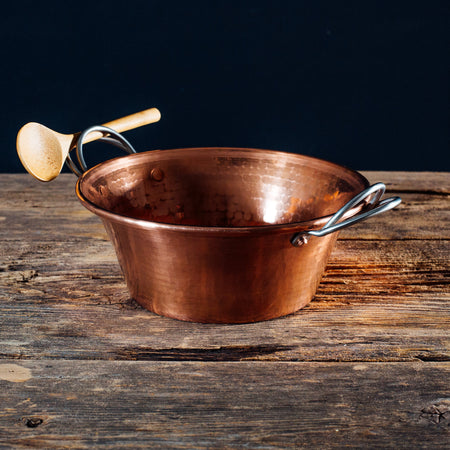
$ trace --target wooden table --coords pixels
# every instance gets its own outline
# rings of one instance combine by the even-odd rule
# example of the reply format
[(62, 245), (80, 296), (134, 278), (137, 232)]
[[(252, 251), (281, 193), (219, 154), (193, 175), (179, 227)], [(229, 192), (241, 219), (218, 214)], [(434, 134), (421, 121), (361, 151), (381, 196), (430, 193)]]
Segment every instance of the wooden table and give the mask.
[(26, 175), (0, 175), (0, 448), (142, 448), (323, 448), (348, 446), (378, 448), (450, 448), (449, 305), (450, 173), (363, 172), (372, 182), (385, 181), (389, 191), (404, 198), (397, 209), (342, 231), (315, 299), (305, 309), (282, 319), (246, 325), (210, 325), (186, 323), (154, 315), (130, 300), (112, 247), (98, 219), (82, 207), (74, 195), (74, 175), (67, 174), (46, 185)]

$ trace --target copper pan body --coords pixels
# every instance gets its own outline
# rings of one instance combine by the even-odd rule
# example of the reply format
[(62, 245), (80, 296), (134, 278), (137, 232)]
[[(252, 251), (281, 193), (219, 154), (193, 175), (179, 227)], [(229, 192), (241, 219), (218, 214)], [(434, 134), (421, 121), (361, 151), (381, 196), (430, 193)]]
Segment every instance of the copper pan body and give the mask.
[(107, 161), (91, 169), (81, 176), (77, 184), (77, 194), (83, 205), (101, 218), (115, 249), (131, 296), (145, 308), (158, 314), (182, 320), (209, 323), (245, 323), (271, 319), (293, 313), (310, 302), (314, 295), (337, 237), (337, 232), (321, 237), (312, 237), (307, 245), (296, 248), (289, 242), (294, 233), (323, 226), (332, 214), (369, 185), (368, 181), (359, 173), (332, 163), (301, 155), (265, 150), (230, 148), (194, 148), (144, 152)]

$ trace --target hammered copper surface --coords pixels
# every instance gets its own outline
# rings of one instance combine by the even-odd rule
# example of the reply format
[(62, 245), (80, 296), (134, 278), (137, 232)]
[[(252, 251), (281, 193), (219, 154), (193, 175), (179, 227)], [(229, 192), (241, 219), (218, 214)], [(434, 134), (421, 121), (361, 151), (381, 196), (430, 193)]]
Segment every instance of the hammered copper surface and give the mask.
[(292, 313), (307, 304), (313, 297), (338, 233), (318, 238), (312, 237), (307, 244), (299, 248), (292, 246), (289, 240), (295, 232), (322, 226), (329, 216), (369, 185), (367, 180), (356, 172), (328, 162), (300, 155), (264, 150), (219, 148), (203, 148), (156, 151), (127, 156), (102, 163), (84, 174), (77, 184), (78, 197), (87, 208), (100, 216), (113, 243), (131, 295), (144, 307), (159, 314), (179, 319), (199, 322), (240, 323), (270, 319)]

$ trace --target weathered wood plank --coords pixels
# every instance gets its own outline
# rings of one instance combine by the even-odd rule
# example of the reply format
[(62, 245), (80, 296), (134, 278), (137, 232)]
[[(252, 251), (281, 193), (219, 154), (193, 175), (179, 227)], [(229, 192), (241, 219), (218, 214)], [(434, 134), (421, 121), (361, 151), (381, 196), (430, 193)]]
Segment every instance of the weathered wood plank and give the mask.
[[(122, 313), (103, 307), (93, 307), (70, 311), (68, 307), (52, 308), (45, 307), (43, 313), (37, 314), (29, 307), (14, 310), (3, 308), (1, 314), (7, 314), (8, 320), (2, 323), (3, 330), (0, 338), (1, 358), (30, 359), (85, 359), (171, 361), (184, 360), (207, 361), (232, 361), (251, 360), (282, 361), (449, 361), (448, 320), (434, 321), (438, 313), (414, 312), (395, 306), (386, 309), (375, 305), (371, 307), (360, 307), (349, 310), (311, 312), (307, 309), (296, 315), (273, 322), (244, 325), (234, 328), (227, 326), (213, 326), (176, 322), (146, 313)], [(442, 306), (439, 310), (442, 315), (448, 314)], [(388, 322), (386, 311), (393, 317)]]
[[(48, 248), (24, 251), (24, 256), (6, 263), (0, 275), (5, 290), (0, 295), (0, 356), (14, 358), (160, 359), (233, 360), (253, 359), (272, 360), (402, 361), (407, 360), (448, 360), (450, 344), (448, 333), (450, 322), (448, 311), (450, 296), (449, 291), (448, 248), (439, 241), (393, 241), (339, 241), (314, 301), (305, 309), (285, 318), (263, 323), (234, 326), (190, 324), (160, 317), (144, 310), (130, 300), (114, 255), (97, 250), (94, 259), (84, 258), (82, 246), (65, 248), (71, 259), (61, 266), (57, 248), (50, 252)], [(98, 246), (109, 248), (109, 243), (101, 241)]]
[[(311, 360), (408, 360), (415, 359), (440, 360), (449, 358), (446, 330), (449, 323), (448, 306), (449, 240), (435, 239), (446, 225), (442, 215), (448, 210), (446, 196), (413, 193), (418, 208), (417, 196), (424, 195), (430, 200), (421, 205), (437, 215), (436, 233), (424, 227), (416, 229), (419, 215), (404, 226), (403, 219), (394, 223), (416, 230), (425, 240), (376, 240), (359, 240), (366, 223), (354, 228), (356, 239), (341, 239), (337, 245), (315, 300), (303, 311), (279, 321), (235, 327), (211, 327), (177, 322), (155, 316), (141, 309), (129, 299), (113, 250), (99, 221), (72, 198), (74, 179), (69, 174), (45, 185), (27, 176), (0, 175), (4, 200), (0, 205), (4, 226), (0, 228), (2, 258), (0, 262), (1, 302), (0, 354), (4, 357), (36, 358), (189, 359), (210, 360), (217, 357), (226, 360), (255, 359)], [(418, 185), (430, 190), (429, 178), (423, 177)], [(401, 173), (391, 184), (405, 182)], [(443, 186), (443, 176), (437, 180)], [(381, 215), (372, 220), (380, 222)]]
[(36, 361), (1, 361), (0, 366), (0, 446), (19, 448), (161, 448), (252, 448), (256, 449), (299, 448), (444, 448), (448, 445), (450, 412), (450, 399), (448, 388), (450, 363), (378, 363), (352, 364), (332, 363), (207, 363)]
[[(381, 301), (384, 295), (404, 297), (423, 293), (429, 296), (442, 294), (449, 281), (449, 263), (450, 243), (446, 241), (377, 241), (339, 240), (336, 245), (331, 256), (319, 292), (330, 296), (354, 294), (364, 299), (368, 295), (377, 295)], [(4, 286), (3, 295), (7, 298), (20, 293), (23, 299), (29, 297), (34, 298), (33, 291), (59, 300), (85, 298), (96, 300), (122, 289), (122, 296), (126, 296), (123, 278), (113, 250), (109, 242), (93, 239), (88, 251), (82, 243), (76, 242), (36, 244), (24, 242), (19, 246), (4, 244), (6, 250), (3, 261), (0, 265), (0, 279)]]
[[(22, 358), (57, 358), (207, 360), (328, 360), (365, 361), (444, 360), (449, 358), (447, 330), (449, 323), (448, 305), (449, 245), (447, 227), (448, 199), (444, 195), (425, 194), (420, 191), (434, 192), (428, 175), (410, 174), (418, 179), (417, 187), (401, 208), (411, 211), (409, 223), (401, 209), (385, 215), (392, 223), (384, 223), (383, 215), (343, 232), (333, 253), (325, 276), (314, 301), (302, 311), (283, 319), (266, 323), (231, 327), (188, 324), (158, 317), (142, 309), (130, 300), (112, 247), (98, 219), (79, 205), (73, 193), (74, 177), (66, 174), (51, 183), (43, 184), (25, 175), (0, 175), (0, 190), (3, 200), (0, 204), (0, 248), (2, 258), (0, 262), (0, 353), (3, 357)], [(406, 183), (404, 174), (388, 173), (380, 177), (375, 171), (373, 181), (390, 179), (394, 190)], [(436, 174), (437, 191), (443, 186), (448, 174)], [(412, 240), (387, 240), (394, 236), (409, 236)], [(430, 217), (436, 216), (430, 227)]]
[(388, 191), (393, 192), (416, 192), (436, 194), (450, 194), (450, 173), (446, 172), (420, 172), (376, 171), (360, 171), (371, 183), (382, 182), (386, 185)]
[[(26, 175), (0, 175), (0, 221), (4, 235), (0, 235), (1, 240), (22, 240), (28, 235), (29, 239), (47, 241), (65, 241), (69, 239), (83, 240), (88, 237), (96, 237), (106, 240), (106, 235), (99, 220), (81, 206), (76, 198), (74, 191), (75, 178), (69, 174), (64, 174), (53, 182), (44, 184)], [(349, 239), (450, 239), (450, 220), (449, 195), (444, 195), (439, 190), (447, 191), (442, 177), (437, 177), (435, 192), (424, 180), (423, 191), (401, 192), (395, 189), (396, 183), (392, 182), (392, 188), (404, 200), (396, 209), (344, 230), (340, 236)], [(374, 179), (381, 178), (373, 175)]]
[(78, 204), (73, 191), (75, 177), (66, 174), (45, 185), (26, 175), (0, 175), (0, 448), (42, 447), (47, 448), (193, 448), (325, 448), (346, 446), (380, 448), (446, 448), (448, 443), (450, 401), (448, 389), (449, 351), (449, 287), (450, 226), (448, 202), (449, 173), (365, 172), (371, 182), (382, 181), (404, 201), (398, 209), (344, 231), (332, 255), (327, 272), (313, 302), (303, 310), (285, 318), (262, 323), (232, 326), (191, 324), (160, 317), (144, 310), (129, 299), (114, 253), (99, 220)]

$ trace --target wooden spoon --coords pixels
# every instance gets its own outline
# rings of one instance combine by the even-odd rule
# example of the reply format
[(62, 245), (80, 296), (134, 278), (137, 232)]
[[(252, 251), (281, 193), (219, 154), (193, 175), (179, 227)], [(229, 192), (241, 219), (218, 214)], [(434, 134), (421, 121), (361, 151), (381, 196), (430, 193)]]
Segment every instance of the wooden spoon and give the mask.
[[(58, 133), (38, 123), (31, 122), (26, 124), (19, 130), (16, 143), (17, 151), (20, 159), (23, 165), (28, 172), (40, 181), (51, 181), (59, 175), (68, 154), (80, 133), (70, 134), (69, 135)], [(129, 130), (145, 125), (159, 121), (161, 116), (159, 110), (155, 108), (151, 108), (104, 124), (104, 126), (112, 129), (120, 133)], [(103, 136), (102, 132), (92, 132), (86, 138), (84, 142), (91, 142)]]

